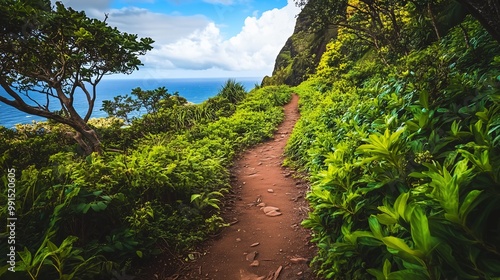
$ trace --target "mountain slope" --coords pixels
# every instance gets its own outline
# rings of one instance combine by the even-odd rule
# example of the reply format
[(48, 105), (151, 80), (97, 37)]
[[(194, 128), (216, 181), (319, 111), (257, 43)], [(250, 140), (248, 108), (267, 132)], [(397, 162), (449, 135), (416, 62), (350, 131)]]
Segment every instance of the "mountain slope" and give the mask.
[(298, 15), (294, 32), (286, 42), (276, 59), (275, 66), (271, 77), (265, 76), (262, 82), (263, 86), (283, 84), (295, 86), (306, 80), (308, 76), (314, 73), (321, 57), (331, 39), (336, 37), (336, 28), (323, 24), (317, 24), (317, 19), (309, 4), (319, 0), (313, 0), (305, 6), (299, 15)]

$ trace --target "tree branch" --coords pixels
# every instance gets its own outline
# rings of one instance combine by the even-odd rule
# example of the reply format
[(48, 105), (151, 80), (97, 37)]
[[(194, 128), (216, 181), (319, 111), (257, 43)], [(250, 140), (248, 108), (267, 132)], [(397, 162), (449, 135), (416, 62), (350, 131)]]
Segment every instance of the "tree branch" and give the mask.
[[(30, 100), (36, 104), (39, 108), (43, 109), (45, 107), (43, 106), (39, 103), (39, 102), (35, 100), (30, 96), (29, 97), (29, 93), (27, 91), (24, 95)], [(47, 108), (46, 106), (45, 108)]]
[(90, 93), (83, 82), (80, 82), (80, 86), (79, 86), (85, 94), (87, 101), (88, 105), (89, 105), (86, 113), (84, 117), (84, 121), (87, 122), (91, 115), (93, 109), (95, 97), (95, 89), (93, 85), (94, 92), (93, 90), (93, 94), (92, 98)]
[(54, 121), (69, 125), (73, 127), (75, 125), (70, 120), (63, 117), (47, 110), (40, 109), (29, 105), (23, 101), (21, 97), (15, 92), (10, 87), (2, 77), (0, 80), (0, 85), (10, 96), (14, 98), (14, 100), (10, 100), (0, 95), (0, 101), (6, 104), (26, 113), (43, 117), (54, 120)]

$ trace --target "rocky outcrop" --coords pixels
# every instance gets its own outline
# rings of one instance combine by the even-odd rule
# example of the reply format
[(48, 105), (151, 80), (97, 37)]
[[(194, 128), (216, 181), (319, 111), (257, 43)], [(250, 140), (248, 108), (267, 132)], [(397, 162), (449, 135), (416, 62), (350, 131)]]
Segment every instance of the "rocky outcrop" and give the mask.
[(314, 0), (310, 0), (308, 4), (306, 4), (301, 12), (298, 16), (293, 34), (287, 41), (277, 56), (274, 69), (271, 77), (265, 76), (262, 82), (262, 86), (287, 84), (286, 85), (296, 86), (306, 79), (309, 75), (314, 73), (322, 55), (326, 48), (327, 43), (336, 36), (336, 28), (323, 24), (318, 24), (317, 18), (309, 7)]

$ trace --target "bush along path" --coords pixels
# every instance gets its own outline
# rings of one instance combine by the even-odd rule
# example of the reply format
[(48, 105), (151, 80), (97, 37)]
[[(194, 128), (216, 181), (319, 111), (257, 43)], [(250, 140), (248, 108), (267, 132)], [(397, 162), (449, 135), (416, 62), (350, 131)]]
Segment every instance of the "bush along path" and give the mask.
[(190, 256), (196, 258), (181, 275), (176, 275), (175, 279), (243, 279), (247, 280), (262, 279), (313, 279), (314, 277), (307, 265), (314, 254), (314, 249), (308, 241), (310, 237), (309, 232), (300, 226), (301, 221), (306, 218), (308, 209), (304, 197), (307, 187), (306, 183), (294, 179), (293, 172), (282, 167), (284, 147), (296, 121), (299, 117), (297, 106), (298, 96), (293, 96), (292, 101), (285, 106), (285, 121), (279, 126), (274, 138), (248, 150), (236, 161), (232, 171), (232, 179), (233, 191), (226, 204), (225, 220), (231, 224), (215, 238), (207, 243), (204, 249)]

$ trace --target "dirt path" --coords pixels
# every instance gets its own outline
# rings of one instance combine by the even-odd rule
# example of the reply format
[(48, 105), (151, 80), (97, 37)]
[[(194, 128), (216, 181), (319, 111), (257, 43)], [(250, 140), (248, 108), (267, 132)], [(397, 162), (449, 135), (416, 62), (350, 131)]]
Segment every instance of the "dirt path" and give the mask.
[[(233, 192), (226, 207), (224, 215), (226, 221), (235, 223), (224, 229), (218, 238), (210, 241), (199, 259), (189, 265), (190, 269), (177, 279), (251, 280), (258, 279), (314, 279), (312, 272), (308, 268), (307, 263), (314, 254), (314, 249), (308, 242), (310, 233), (301, 227), (300, 222), (307, 216), (307, 205), (304, 199), (305, 192), (307, 188), (306, 184), (293, 178), (293, 172), (282, 167), (284, 146), (299, 116), (297, 103), (299, 98), (295, 95), (291, 102), (285, 106), (285, 119), (276, 132), (274, 138), (246, 151), (236, 163), (232, 171), (233, 181)], [(265, 215), (264, 210), (268, 211), (273, 208), (263, 208), (263, 205), (280, 208)]]
[[(295, 124), (299, 117), (298, 106), (298, 98), (295, 94), (290, 103), (284, 106), (285, 119), (278, 129), (273, 138), (244, 152), (231, 169), (232, 191), (226, 195), (225, 204), (222, 209), (222, 215), (231, 225), (223, 229), (218, 236), (205, 243), (202, 249), (192, 254), (197, 260), (185, 262), (173, 257), (160, 258), (153, 262), (140, 279), (189, 280), (272, 280), (280, 279), (295, 280), (310, 280), (316, 278), (307, 266), (315, 252), (314, 246), (309, 243), (310, 233), (299, 225), (307, 216), (307, 204), (304, 198), (308, 187), (306, 182), (294, 178), (294, 172), (282, 167), (284, 147)], [(182, 269), (171, 277), (172, 270), (177, 266)], [(273, 210), (266, 215), (265, 211)]]

